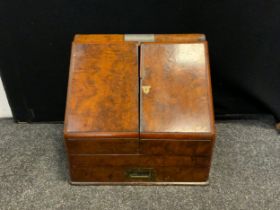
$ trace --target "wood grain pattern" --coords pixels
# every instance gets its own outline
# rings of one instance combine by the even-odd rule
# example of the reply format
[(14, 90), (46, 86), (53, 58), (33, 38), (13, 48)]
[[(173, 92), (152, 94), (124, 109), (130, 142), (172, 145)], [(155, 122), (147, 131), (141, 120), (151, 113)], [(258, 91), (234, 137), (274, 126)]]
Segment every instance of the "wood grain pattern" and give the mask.
[[(158, 156), (136, 155), (70, 155), (70, 174), (72, 182), (135, 182), (156, 181), (167, 182), (174, 181), (181, 182), (200, 181), (207, 181), (209, 172), (209, 166), (210, 162), (208, 157), (195, 157), (173, 156)], [(143, 178), (131, 178), (127, 176), (127, 171), (134, 168), (151, 168), (155, 173), (153, 178), (148, 180)]]
[(107, 132), (116, 134), (108, 137), (117, 137), (121, 138), (123, 133), (126, 137), (126, 132), (130, 133), (130, 137), (138, 138), (138, 88), (137, 47), (134, 43), (126, 44), (93, 44), (89, 45), (85, 44), (74, 44), (72, 49), (71, 68), (69, 83), (67, 103), (65, 123), (65, 138), (71, 138), (71, 133), (88, 132), (92, 132), (93, 137), (95, 132), (99, 137), (103, 135), (108, 138)]
[(156, 175), (152, 180), (142, 179), (129, 178), (126, 174), (128, 168), (124, 167), (93, 167), (91, 168), (78, 168), (70, 170), (71, 183), (75, 184), (76, 181), (79, 184), (83, 183), (90, 184), (116, 184), (114, 183), (121, 184), (135, 184), (139, 185), (144, 184), (152, 184), (159, 183), (164, 185), (164, 181), (176, 185), (176, 183), (185, 182), (207, 182), (209, 174), (209, 168), (175, 167), (156, 167), (154, 168)]
[[(93, 44), (100, 43), (98, 44), (119, 43), (123, 43), (125, 42), (123, 34), (78, 34), (80, 35), (75, 35), (74, 40), (75, 43), (80, 43)], [(185, 43), (192, 42), (205, 41), (205, 38), (206, 39), (204, 34), (155, 34), (154, 36), (155, 38), (154, 43)]]
[(203, 34), (156, 34), (155, 37), (155, 42), (160, 43), (183, 43), (194, 42), (205, 41), (206, 39), (205, 35)]
[[(204, 134), (211, 140), (214, 135), (214, 128), (212, 104), (212, 100), (208, 90), (211, 86), (209, 82), (209, 70), (205, 42), (200, 43), (178, 44), (145, 44), (141, 45), (141, 62), (140, 66), (141, 82), (141, 90), (140, 111), (141, 115), (140, 130), (140, 138), (151, 138), (155, 139), (163, 133), (175, 135), (179, 134), (183, 138), (188, 139), (190, 134)], [(150, 87), (149, 93), (143, 93), (143, 87)], [(167, 136), (171, 139), (171, 135)]]
[(85, 155), (70, 155), (70, 160), (71, 164), (74, 168), (81, 167), (87, 167), (104, 166), (113, 167), (117, 166), (138, 167), (153, 167), (158, 166), (162, 167), (167, 166), (190, 167), (188, 166), (197, 167), (208, 167), (210, 163), (208, 156), (178, 156), (174, 155), (168, 156), (150, 155), (134, 154), (119, 154), (97, 155), (89, 155), (83, 154)]
[(79, 140), (70, 140), (66, 141), (66, 145), (68, 149), (69, 154), (137, 154), (138, 152), (139, 144), (138, 139), (129, 139), (125, 138), (121, 139), (91, 139), (89, 140), (80, 138)]
[(79, 35), (75, 35), (74, 40), (75, 43), (95, 44), (97, 43), (101, 44), (116, 43), (123, 43), (124, 41), (124, 35), (122, 34), (77, 34)]
[[(93, 35), (76, 35), (72, 46), (72, 50), (64, 133), (65, 140), (68, 156), (71, 183), (102, 184), (118, 184), (122, 183), (141, 184), (153, 184), (201, 182), (205, 183), (208, 179), (215, 136), (207, 43), (203, 34), (156, 34), (154, 42), (125, 41), (123, 34), (95, 34)], [(153, 176), (148, 180), (142, 177), (138, 178), (128, 176), (127, 171), (137, 168), (153, 170)]]
[(66, 145), (68, 149), (69, 154), (136, 154), (159, 155), (173, 155), (196, 156), (211, 156), (213, 143), (211, 140), (182, 140), (166, 139), (162, 140), (158, 139), (141, 139), (140, 143), (139, 145), (138, 139), (80, 139), (78, 140), (67, 140)]
[(141, 139), (139, 147), (139, 153), (141, 154), (158, 155), (173, 155), (196, 156), (211, 156), (213, 143), (211, 140), (182, 140), (166, 139), (162, 140), (158, 139)]

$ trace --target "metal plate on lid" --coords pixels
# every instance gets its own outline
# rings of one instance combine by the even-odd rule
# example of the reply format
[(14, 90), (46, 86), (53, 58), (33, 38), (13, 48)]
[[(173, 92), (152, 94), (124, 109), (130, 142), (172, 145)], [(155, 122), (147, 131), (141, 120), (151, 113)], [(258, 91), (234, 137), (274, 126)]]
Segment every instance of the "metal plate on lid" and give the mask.
[(147, 42), (153, 42), (155, 41), (155, 37), (154, 34), (125, 34), (124, 36), (124, 40), (127, 41), (132, 41)]

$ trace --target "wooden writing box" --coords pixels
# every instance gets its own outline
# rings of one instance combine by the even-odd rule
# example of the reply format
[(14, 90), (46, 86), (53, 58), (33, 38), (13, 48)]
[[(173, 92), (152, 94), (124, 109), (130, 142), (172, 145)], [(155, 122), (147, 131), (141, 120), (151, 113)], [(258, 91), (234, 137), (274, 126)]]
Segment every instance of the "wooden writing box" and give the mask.
[(215, 136), (207, 43), (204, 36), (199, 34), (181, 35), (76, 35), (72, 46), (72, 50), (64, 131), (65, 143), (68, 154), (71, 183), (76, 184), (206, 184), (208, 179)]

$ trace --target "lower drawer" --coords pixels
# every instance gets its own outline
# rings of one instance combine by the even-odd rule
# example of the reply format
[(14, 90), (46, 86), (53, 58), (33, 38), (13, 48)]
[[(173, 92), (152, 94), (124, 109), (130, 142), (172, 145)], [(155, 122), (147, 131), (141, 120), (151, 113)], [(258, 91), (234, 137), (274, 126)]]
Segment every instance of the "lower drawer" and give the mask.
[(125, 183), (123, 182), (132, 183), (167, 182), (203, 182), (207, 181), (210, 167), (210, 157), (197, 157), (175, 156), (164, 156), (142, 155), (70, 155), (70, 172), (71, 182), (76, 183), (82, 183), (82, 182), (99, 184), (110, 183)]

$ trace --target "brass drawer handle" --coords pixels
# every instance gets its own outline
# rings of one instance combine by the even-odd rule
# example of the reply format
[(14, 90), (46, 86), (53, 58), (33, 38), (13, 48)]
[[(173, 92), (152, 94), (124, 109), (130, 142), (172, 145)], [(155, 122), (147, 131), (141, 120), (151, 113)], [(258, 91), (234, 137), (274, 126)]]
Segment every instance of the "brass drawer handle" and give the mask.
[(128, 178), (137, 179), (147, 179), (152, 180), (154, 177), (154, 169), (150, 168), (135, 168), (131, 169), (128, 169), (126, 172), (126, 173), (128, 177)]

